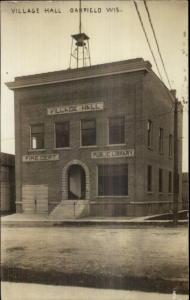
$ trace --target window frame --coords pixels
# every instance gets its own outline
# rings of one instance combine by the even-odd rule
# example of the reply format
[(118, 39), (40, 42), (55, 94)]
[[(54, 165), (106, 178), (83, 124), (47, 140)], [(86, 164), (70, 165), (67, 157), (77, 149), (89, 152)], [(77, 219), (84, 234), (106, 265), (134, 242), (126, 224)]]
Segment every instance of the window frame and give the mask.
[[(153, 148), (153, 124), (152, 120), (148, 119), (147, 122), (147, 148), (152, 150)], [(149, 124), (151, 125), (149, 130)]]
[[(147, 192), (150, 193), (152, 192), (152, 181), (153, 183), (152, 176), (152, 165), (147, 165)], [(149, 188), (150, 185), (150, 190)], [(150, 173), (149, 172), (150, 169)], [(150, 174), (150, 177), (149, 176)], [(150, 182), (149, 180), (150, 179)]]
[[(66, 121), (60, 121), (54, 122), (54, 148), (57, 149), (70, 149), (70, 121), (68, 120), (64, 120)], [(68, 130), (69, 134), (68, 132), (69, 137), (68, 135), (69, 142), (69, 146), (67, 146), (57, 147), (56, 142), (57, 138), (56, 140), (56, 124), (60, 124), (62, 123), (68, 123), (68, 128), (69, 128)]]
[[(30, 150), (34, 151), (38, 151), (46, 149), (45, 148), (45, 127), (44, 123), (36, 123), (34, 124), (30, 124)], [(42, 126), (43, 128), (43, 133), (42, 131), (43, 137), (43, 148), (33, 148), (33, 144), (32, 137), (33, 139), (32, 127), (33, 127), (36, 126)]]
[(171, 194), (173, 193), (173, 183), (172, 185), (173, 181), (173, 178), (172, 171), (168, 171), (168, 193)]
[[(125, 123), (125, 116), (123, 115), (117, 115), (115, 116), (116, 115), (108, 117), (107, 122), (107, 130), (108, 134), (107, 139), (108, 142), (107, 143), (108, 146), (115, 146), (126, 145), (126, 139), (125, 134), (126, 130), (125, 126), (126, 128)], [(120, 143), (110, 143), (110, 120), (113, 119), (123, 119), (123, 130), (124, 128), (123, 139), (124, 141)]]
[(99, 167), (106, 166), (118, 166), (118, 164), (112, 164), (106, 163), (108, 164), (98, 164), (96, 167), (96, 197), (101, 198), (129, 198), (129, 175), (128, 177), (129, 171), (128, 173), (129, 168), (129, 164), (125, 163), (124, 164), (120, 163), (119, 165), (123, 165), (127, 166), (127, 194), (123, 195), (100, 195), (99, 192)]
[(163, 193), (163, 169), (161, 168), (159, 168), (158, 184), (158, 189), (159, 193)]
[(159, 128), (159, 142), (158, 146), (159, 150), (159, 154), (163, 154), (164, 152), (164, 128), (160, 127)]
[[(83, 148), (90, 148), (97, 147), (97, 123), (96, 118), (84, 118), (86, 119), (81, 119), (80, 122), (80, 147)], [(85, 121), (94, 121), (95, 125), (95, 144), (85, 145), (83, 145), (83, 137), (82, 133), (83, 131), (82, 126), (82, 122), (84, 122)]]

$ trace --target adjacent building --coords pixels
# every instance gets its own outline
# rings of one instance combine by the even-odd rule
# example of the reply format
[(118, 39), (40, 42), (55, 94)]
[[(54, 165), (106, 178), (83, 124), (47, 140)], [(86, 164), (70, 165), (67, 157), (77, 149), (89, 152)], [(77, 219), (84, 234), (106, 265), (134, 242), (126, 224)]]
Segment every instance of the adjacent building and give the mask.
[[(153, 71), (149, 62), (142, 59), (135, 59), (80, 68), (14, 78), (14, 82), (7, 83), (8, 87), (14, 91), (15, 101), (16, 167), (16, 206), (17, 212), (32, 213), (47, 213), (58, 218), (73, 215), (77, 217), (88, 215), (93, 216), (138, 216), (166, 212), (172, 209), (173, 195), (173, 148), (174, 144), (173, 127), (174, 118), (173, 114), (175, 91), (169, 91)], [(181, 199), (181, 156), (182, 108), (179, 104), (178, 124), (179, 132), (179, 199)]]
[(15, 156), (10, 154), (0, 152), (0, 196), (1, 194), (0, 203), (0, 209), (1, 215), (2, 215), (15, 212)]

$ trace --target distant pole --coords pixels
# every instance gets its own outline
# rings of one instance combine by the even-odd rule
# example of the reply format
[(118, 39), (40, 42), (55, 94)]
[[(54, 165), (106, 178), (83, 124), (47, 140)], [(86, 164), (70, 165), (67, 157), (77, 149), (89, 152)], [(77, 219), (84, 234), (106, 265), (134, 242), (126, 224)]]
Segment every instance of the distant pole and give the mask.
[(174, 157), (173, 174), (173, 224), (176, 225), (178, 224), (178, 206), (179, 188), (179, 183), (178, 164), (178, 101), (176, 97), (175, 96), (174, 111), (174, 152), (173, 159)]
[(81, 0), (79, 0), (79, 33), (81, 33)]

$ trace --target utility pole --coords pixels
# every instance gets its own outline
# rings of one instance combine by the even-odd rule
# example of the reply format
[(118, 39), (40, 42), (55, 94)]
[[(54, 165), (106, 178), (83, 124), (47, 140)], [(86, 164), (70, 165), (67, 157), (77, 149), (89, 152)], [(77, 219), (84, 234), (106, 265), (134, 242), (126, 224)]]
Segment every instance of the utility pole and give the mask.
[(173, 160), (174, 158), (173, 167), (173, 223), (175, 227), (178, 223), (178, 207), (179, 189), (179, 181), (178, 162), (178, 100), (175, 95), (174, 110), (174, 151)]

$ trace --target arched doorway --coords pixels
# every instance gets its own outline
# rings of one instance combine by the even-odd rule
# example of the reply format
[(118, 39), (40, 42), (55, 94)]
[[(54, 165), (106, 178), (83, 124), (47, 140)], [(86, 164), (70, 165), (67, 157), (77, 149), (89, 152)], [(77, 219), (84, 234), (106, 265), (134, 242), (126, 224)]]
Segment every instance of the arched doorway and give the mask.
[[(80, 200), (89, 200), (90, 198), (90, 175), (89, 170), (86, 164), (83, 162), (77, 159), (74, 159), (66, 164), (63, 169), (62, 178), (62, 200), (68, 200), (68, 199), (72, 200), (71, 194), (69, 192), (70, 186), (69, 188), (70, 182), (71, 177), (72, 179), (72, 174), (76, 174), (78, 172), (79, 174), (74, 176), (75, 178), (80, 177), (81, 191), (81, 198), (83, 195), (86, 197)], [(69, 193), (70, 195), (71, 198), (69, 198)]]
[(83, 199), (83, 201), (86, 197), (86, 183), (85, 172), (82, 166), (75, 164), (77, 165), (71, 165), (68, 170), (68, 199), (71, 200)]

